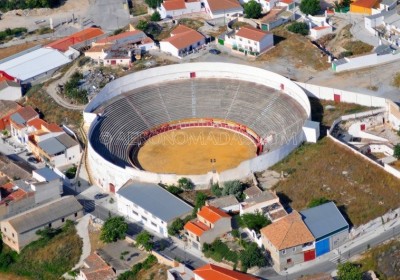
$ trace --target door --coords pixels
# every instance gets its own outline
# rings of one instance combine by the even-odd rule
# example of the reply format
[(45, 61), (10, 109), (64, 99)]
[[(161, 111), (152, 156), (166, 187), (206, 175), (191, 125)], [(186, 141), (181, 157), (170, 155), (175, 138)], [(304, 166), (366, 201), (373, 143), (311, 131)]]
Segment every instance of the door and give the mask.
[(366, 127), (366, 125), (365, 124), (361, 124), (360, 127), (361, 131), (365, 131)]
[(341, 96), (338, 94), (334, 94), (334, 101), (336, 102), (340, 102), (341, 100)]
[(115, 187), (111, 182), (109, 185), (109, 190), (111, 193), (115, 193)]
[(116, 65), (116, 60), (111, 60), (111, 65)]
[(315, 259), (315, 249), (310, 250), (306, 251), (304, 253), (304, 260), (305, 262), (308, 261)]
[(330, 251), (330, 247), (329, 238), (327, 238), (317, 242), (316, 245), (316, 255), (317, 257), (329, 252)]

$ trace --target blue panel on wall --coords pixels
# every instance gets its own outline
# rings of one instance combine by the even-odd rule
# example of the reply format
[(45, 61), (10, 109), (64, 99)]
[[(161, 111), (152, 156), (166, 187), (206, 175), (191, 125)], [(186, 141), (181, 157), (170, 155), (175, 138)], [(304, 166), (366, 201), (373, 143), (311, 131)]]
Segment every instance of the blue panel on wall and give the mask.
[(316, 255), (317, 257), (329, 252), (330, 250), (330, 245), (329, 238), (327, 238), (320, 241), (316, 242)]

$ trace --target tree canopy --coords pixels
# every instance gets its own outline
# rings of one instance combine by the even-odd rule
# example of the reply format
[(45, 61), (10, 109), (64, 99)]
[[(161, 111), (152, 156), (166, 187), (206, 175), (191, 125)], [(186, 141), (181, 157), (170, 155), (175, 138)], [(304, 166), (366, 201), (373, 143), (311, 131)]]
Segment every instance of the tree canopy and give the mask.
[(150, 20), (153, 21), (155, 21), (156, 22), (161, 20), (161, 16), (159, 12), (157, 11), (155, 11), (151, 16)]
[(225, 196), (233, 194), (237, 198), (239, 199), (241, 197), (243, 189), (244, 188), (241, 182), (237, 180), (233, 181), (228, 181), (224, 183), (224, 187), (222, 191), (222, 195)]
[(308, 27), (307, 23), (301, 22), (295, 22), (291, 24), (286, 28), (290, 31), (294, 33), (300, 34), (304, 36), (308, 35), (309, 31), (309, 27)]
[(136, 244), (144, 249), (149, 252), (150, 251), (152, 250), (154, 246), (154, 242), (152, 241), (153, 237), (151, 234), (146, 231), (143, 231), (137, 235), (135, 241), (136, 239)]
[(309, 202), (308, 207), (309, 208), (315, 207), (326, 203), (330, 201), (328, 199), (324, 197), (319, 197), (321, 198), (314, 198)]
[(220, 188), (218, 183), (214, 184), (211, 187), (211, 191), (214, 196), (218, 197), (222, 196), (222, 189)]
[(178, 218), (175, 220), (174, 220), (168, 228), (168, 234), (174, 236), (178, 234), (184, 227), (184, 221), (182, 219)]
[(256, 266), (261, 267), (263, 267), (267, 265), (267, 261), (262, 251), (257, 245), (257, 244), (253, 242), (246, 246), (245, 250), (241, 251), (240, 255), (240, 259), (242, 263), (243, 269), (245, 271), (249, 268)]
[(194, 185), (191, 180), (185, 177), (183, 177), (178, 180), (178, 187), (179, 187), (185, 190), (192, 190), (194, 187)]
[(320, 2), (319, 0), (302, 0), (300, 4), (300, 8), (301, 12), (307, 15), (314, 15), (318, 13), (321, 9)]
[(362, 280), (362, 272), (359, 266), (356, 265), (349, 262), (347, 262), (343, 264), (339, 264), (338, 269), (338, 279), (341, 280)]
[(119, 216), (114, 216), (116, 217), (111, 217), (106, 220), (102, 228), (101, 229), (100, 240), (101, 240), (106, 243), (112, 243), (125, 238), (127, 230), (128, 230), (128, 225), (123, 217)]
[(160, 5), (162, 2), (162, 0), (145, 0), (145, 2), (150, 8), (155, 9), (160, 6)]
[(260, 232), (260, 229), (270, 224), (271, 222), (270, 220), (261, 213), (259, 212), (255, 212), (257, 213), (246, 213), (241, 216), (240, 217), (240, 224), (242, 227), (246, 227), (253, 230), (257, 232), (257, 233)]
[(247, 18), (251, 18), (256, 19), (260, 17), (262, 12), (262, 8), (261, 4), (255, 1), (256, 0), (252, 0), (244, 4), (244, 12)]
[(398, 159), (400, 159), (400, 144), (396, 144), (394, 148), (394, 157)]
[(45, 8), (53, 8), (60, 5), (61, 1), (59, 0), (8, 0), (4, 0), (0, 1), (0, 10), (9, 11), (7, 10), (22, 9)]

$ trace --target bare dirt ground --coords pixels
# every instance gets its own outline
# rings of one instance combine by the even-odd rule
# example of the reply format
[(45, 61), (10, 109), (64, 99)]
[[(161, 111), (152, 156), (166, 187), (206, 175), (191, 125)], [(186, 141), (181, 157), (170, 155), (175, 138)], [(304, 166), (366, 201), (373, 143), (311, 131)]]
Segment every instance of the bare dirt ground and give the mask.
[[(28, 10), (15, 10), (4, 13), (0, 22), (0, 30), (7, 28), (25, 27), (29, 30), (34, 29), (38, 27), (34, 21), (41, 20), (47, 20), (47, 25), (50, 18), (54, 21), (72, 17), (73, 12), (76, 17), (81, 16), (85, 16), (88, 10), (89, 6), (89, 0), (67, 0), (63, 5), (57, 8), (53, 9), (45, 8)], [(19, 14), (20, 16), (16, 15)]]
[(227, 130), (210, 128), (191, 128), (160, 134), (150, 139), (140, 150), (138, 156), (139, 162), (145, 170), (160, 173), (193, 174), (203, 174), (212, 170), (214, 166), (210, 163), (210, 159), (216, 159), (215, 168), (218, 172), (236, 167), (240, 163), (245, 160), (252, 158), (256, 155), (256, 148), (252, 142), (248, 139), (239, 134)]
[(4, 48), (0, 48), (0, 59), (2, 59), (20, 52), (33, 47), (37, 45), (45, 45), (51, 42), (53, 40), (40, 40), (32, 42), (27, 42), (23, 44), (16, 45), (11, 47)]

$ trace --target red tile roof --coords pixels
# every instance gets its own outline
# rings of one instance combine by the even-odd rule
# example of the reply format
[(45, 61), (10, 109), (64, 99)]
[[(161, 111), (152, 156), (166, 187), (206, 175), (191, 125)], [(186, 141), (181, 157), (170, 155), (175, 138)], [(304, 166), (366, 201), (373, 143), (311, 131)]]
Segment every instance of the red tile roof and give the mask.
[(269, 32), (263, 31), (259, 29), (253, 27), (247, 26), (243, 26), (236, 32), (236, 36), (238, 36), (255, 41), (260, 42), (263, 38), (269, 34), (271, 33)]
[(213, 206), (203, 206), (199, 212), (198, 211), (197, 216), (199, 216), (203, 218), (213, 224), (222, 218), (230, 218), (230, 215), (221, 210), (220, 209)]
[(190, 232), (199, 237), (203, 235), (202, 234), (210, 229), (208, 226), (201, 222), (196, 220), (197, 221), (190, 221), (185, 224), (184, 229)]
[(238, 9), (242, 9), (242, 7), (239, 2), (240, 1), (234, 0), (209, 0), (207, 1), (212, 12), (214, 12), (226, 10), (226, 11)]
[(205, 280), (257, 280), (258, 278), (239, 272), (231, 270), (211, 264), (208, 264), (195, 270), (194, 269), (194, 274), (200, 277)]
[(183, 0), (166, 0), (168, 1), (164, 1), (162, 4), (165, 9), (165, 10), (170, 11), (175, 10), (186, 9), (185, 1)]
[(45, 46), (64, 52), (67, 51), (69, 47), (78, 43), (97, 37), (104, 34), (104, 33), (100, 28), (96, 28), (90, 27), (92, 28), (85, 29), (69, 36), (56, 41), (51, 43)]
[(170, 37), (166, 39), (162, 40), (162, 42), (168, 42), (178, 49), (182, 49), (192, 45), (204, 39), (204, 36), (198, 32), (192, 29), (182, 25), (178, 25), (171, 33), (171, 37)]
[(50, 124), (41, 119), (34, 119), (27, 122), (27, 125), (35, 127), (38, 130), (45, 129), (49, 131), (50, 132), (61, 132), (63, 131), (58, 125), (54, 123)]
[(312, 28), (315, 30), (322, 30), (330, 27), (328, 26), (319, 26), (317, 27)]
[(289, 5), (293, 3), (293, 0), (280, 0), (280, 2), (284, 3)]
[(87, 280), (108, 280), (115, 279), (116, 275), (112, 268), (95, 252), (94, 252), (85, 259), (84, 262), (86, 267), (81, 269), (81, 270), (84, 274), (85, 275)]
[(351, 5), (367, 8), (371, 8), (375, 6), (378, 1), (379, 0), (360, 0), (356, 1), (352, 3), (351, 4)]

